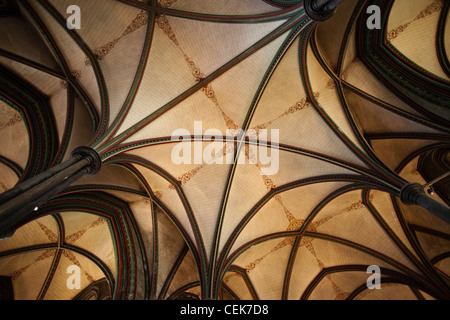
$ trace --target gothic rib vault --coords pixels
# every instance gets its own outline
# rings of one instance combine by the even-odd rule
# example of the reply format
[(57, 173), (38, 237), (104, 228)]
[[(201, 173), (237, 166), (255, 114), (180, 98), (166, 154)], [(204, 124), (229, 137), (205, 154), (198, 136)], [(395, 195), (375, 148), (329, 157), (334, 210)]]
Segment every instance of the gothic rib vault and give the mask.
[[(314, 299), (450, 299), (450, 225), (420, 206), (404, 204), (399, 198), (403, 186), (411, 181), (424, 185), (450, 171), (450, 43), (449, 0), (344, 0), (330, 19), (316, 23), (304, 12), (303, 1), (261, 0), (202, 1), (198, 0), (28, 0), (5, 2), (0, 8), (0, 192), (4, 191), (70, 158), (71, 152), (79, 146), (90, 146), (102, 156), (103, 166), (97, 175), (82, 178), (36, 211), (34, 218), (22, 223), (11, 238), (0, 241), (0, 298), (15, 299)], [(194, 137), (195, 122), (201, 122), (203, 133), (207, 130), (257, 132), (259, 149), (274, 136), (261, 136), (265, 129), (279, 131), (279, 171), (267, 175), (249, 140), (235, 137), (214, 150), (220, 159), (231, 145), (246, 162), (174, 164), (171, 151), (180, 143), (170, 138), (175, 129), (186, 129), (205, 149), (212, 146), (208, 136)], [(428, 196), (445, 205), (450, 205), (449, 177), (433, 185), (434, 193)], [(367, 289), (367, 267), (380, 266), (382, 279), (381, 290)], [(81, 29), (69, 30), (66, 24), (70, 4), (81, 8)], [(370, 4), (381, 8), (381, 29), (368, 29), (366, 23)], [(81, 289), (67, 288), (68, 267), (75, 265), (81, 269)]]

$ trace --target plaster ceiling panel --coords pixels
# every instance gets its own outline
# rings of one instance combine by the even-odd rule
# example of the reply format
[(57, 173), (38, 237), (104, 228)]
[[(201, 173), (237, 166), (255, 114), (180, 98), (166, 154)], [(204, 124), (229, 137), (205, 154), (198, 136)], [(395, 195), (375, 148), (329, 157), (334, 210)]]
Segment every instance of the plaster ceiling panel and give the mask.
[[(39, 17), (38, 21), (31, 19), (35, 24), (42, 22), (48, 32), (47, 38), (55, 40), (52, 44), (54, 50), (62, 52), (58, 59), (63, 59), (67, 65), (67, 69), (63, 71), (68, 75), (71, 75), (82, 87), (88, 95), (88, 97), (92, 102), (98, 114), (102, 114), (102, 107), (105, 101), (100, 90), (101, 84), (100, 75), (95, 73), (91, 65), (86, 65), (86, 55), (81, 46), (69, 33), (66, 25), (66, 21), (57, 20), (59, 16), (54, 16), (45, 8), (40, 4), (36, 2), (29, 2), (30, 6), (25, 9), (27, 15), (32, 16), (35, 12)], [(43, 29), (42, 32), (47, 32)]]
[[(389, 262), (377, 258), (371, 254), (350, 245), (340, 244), (336, 242), (317, 238), (305, 237), (301, 242), (293, 262), (289, 290), (289, 299), (309, 299), (313, 296), (317, 299), (322, 296), (327, 296), (327, 299), (345, 298), (349, 295), (342, 295), (342, 293), (348, 293), (343, 285), (344, 290), (335, 282), (333, 286), (334, 273), (330, 278), (320, 272), (327, 270), (332, 270), (332, 268), (344, 270), (349, 270), (348, 266), (362, 266), (367, 267), (371, 265), (375, 265), (385, 269), (396, 270)], [(329, 290), (325, 292), (316, 292), (318, 284), (328, 286)], [(366, 274), (366, 282), (369, 275)], [(324, 290), (322, 286), (320, 290)]]
[(15, 235), (14, 241), (7, 239), (1, 242), (0, 245), (1, 251), (6, 251), (30, 247), (41, 244), (56, 244), (59, 239), (59, 228), (56, 221), (53, 217), (47, 216), (25, 225), (18, 229)]
[[(46, 95), (50, 97), (58, 94), (65, 90), (63, 81), (59, 78), (51, 74), (38, 69), (34, 68), (13, 60), (0, 56), (0, 63), (7, 68), (24, 79), (26, 81), (30, 83), (41, 92)], [(61, 112), (63, 108), (58, 109), (55, 105), (55, 111)]]
[[(274, 239), (262, 243), (246, 251), (236, 259), (235, 264), (246, 270), (247, 275), (261, 300), (280, 300), (282, 295), (284, 278), (286, 267), (292, 247), (288, 244), (284, 244), (282, 239)], [(282, 272), (274, 272), (274, 270), (279, 270)]]
[[(94, 131), (93, 126), (93, 122), (89, 112), (86, 107), (82, 101), (76, 94), (73, 98), (73, 126), (70, 128), (69, 139), (67, 143), (67, 149), (65, 154), (63, 160), (67, 160), (71, 156), (71, 152), (76, 148), (82, 146), (88, 145), (91, 140)], [(68, 97), (68, 99), (72, 99), (72, 98)]]
[(47, 275), (53, 264), (56, 253), (56, 249), (50, 248), (49, 249), (39, 250), (34, 250), (18, 254), (5, 257), (0, 259), (0, 274), (8, 276), (12, 278), (14, 294), (14, 299), (19, 300), (37, 300), (40, 295), (41, 289), (45, 282)]
[[(434, 232), (431, 230), (425, 230), (421, 231), (417, 230), (416, 234), (423, 250), (431, 261), (435, 261), (435, 258), (441, 257), (445, 257), (447, 253), (447, 249), (450, 245), (450, 241), (446, 235), (441, 234)], [(441, 266), (445, 268), (446, 263), (442, 263)], [(444, 269), (441, 270), (449, 271)], [(448, 266), (448, 260), (447, 263)]]
[(444, 42), (445, 52), (448, 60), (449, 58), (450, 60), (450, 19), (447, 18), (447, 21), (444, 28)]
[(448, 274), (450, 271), (450, 260), (449, 258), (445, 258), (435, 263), (436, 268), (445, 274)]
[(255, 0), (233, 0), (224, 2), (212, 3), (203, 3), (193, 0), (158, 0), (158, 5), (169, 8), (190, 12), (210, 14), (221, 15), (252, 15), (273, 12), (281, 9), (279, 9), (261, 0), (253, 1)]
[[(31, 24), (27, 23), (23, 17), (1, 17), (0, 19), (2, 27), (0, 31), (0, 47), (1, 49), (18, 56), (42, 65), (54, 70), (59, 68), (54, 58), (40, 37), (39, 33), (34, 30)], [(17, 41), (20, 39), (24, 41)]]
[[(126, 118), (118, 133), (122, 133), (127, 129), (159, 110), (163, 110), (168, 107), (172, 107), (180, 101), (180, 97), (185, 98), (186, 92), (189, 96), (195, 84), (207, 77), (220, 68), (224, 67), (221, 72), (227, 69), (226, 64), (246, 50), (281, 24), (280, 22), (254, 25), (235, 25), (193, 21), (185, 19), (163, 16), (157, 16), (152, 46), (148, 62), (141, 85), (130, 112)], [(237, 34), (246, 34), (246, 37), (238, 37), (246, 40), (241, 43), (234, 41)], [(226, 88), (222, 89), (217, 82), (211, 85), (219, 87), (219, 94), (224, 95)], [(231, 106), (234, 110), (237, 106)]]
[(0, 144), (2, 147), (0, 151), (0, 155), (18, 164), (21, 168), (25, 168), (27, 164), (29, 156), (29, 139), (23, 139), (23, 137), (29, 137), (27, 129), (19, 112), (18, 112), (2, 101), (0, 101)]
[(415, 121), (397, 113), (395, 108), (390, 110), (382, 107), (372, 101), (366, 99), (351, 91), (347, 91), (346, 97), (355, 117), (358, 119), (361, 126), (366, 134), (389, 133), (403, 132), (437, 134), (443, 131), (434, 129), (417, 121)]
[(84, 177), (75, 183), (74, 185), (91, 185), (89, 184), (108, 186), (113, 186), (127, 188), (138, 191), (143, 191), (143, 188), (132, 173), (127, 169), (121, 166), (117, 165), (110, 165), (104, 167), (100, 173), (94, 177)]
[(132, 6), (129, 6), (119, 1), (101, 0), (94, 1), (84, 0), (50, 0), (51, 5), (65, 18), (69, 18), (75, 12), (70, 10), (72, 5), (80, 7), (80, 29), (75, 30), (92, 50), (101, 47), (109, 42), (122, 37), (125, 30), (130, 26), (130, 22), (134, 20), (141, 10)]
[(327, 274), (314, 289), (312, 293), (309, 298), (309, 300), (321, 300), (325, 298), (327, 300), (344, 300), (348, 298), (352, 292), (360, 286), (365, 284), (369, 275), (365, 272), (355, 272), (347, 271), (345, 270), (341, 272), (331, 273)]
[[(270, 78), (259, 101), (251, 122), (250, 129), (258, 130), (279, 131), (279, 140), (280, 144), (329, 155), (335, 158), (365, 166), (352, 153), (337, 136), (326, 124), (310, 101), (305, 91), (299, 66), (299, 41), (297, 40), (290, 46)], [(340, 103), (333, 97), (321, 97), (328, 91), (320, 85), (320, 87), (313, 87), (315, 98), (324, 103), (324, 108), (340, 108)], [(323, 82), (323, 76), (320, 81)]]
[(195, 121), (201, 122), (202, 134), (207, 130), (212, 129), (220, 130), (225, 137), (227, 130), (240, 129), (243, 125), (245, 118), (249, 112), (254, 97), (271, 61), (284, 37), (280, 37), (256, 52), (214, 80), (206, 87), (200, 89), (154, 120), (147, 126), (124, 142), (130, 142), (159, 137), (169, 137), (176, 129), (185, 129), (194, 135)]
[(142, 176), (144, 177), (145, 181), (149, 182), (149, 186), (151, 190), (154, 194), (156, 198), (158, 198), (162, 199), (165, 195), (165, 191), (171, 186), (172, 186), (171, 182), (170, 182), (157, 173), (146, 167), (142, 165), (140, 165), (134, 164), (135, 167)]
[[(85, 256), (75, 252), (65, 249), (61, 249), (61, 256), (56, 269), (52, 275), (52, 280), (42, 295), (42, 299), (51, 301), (54, 300), (71, 300), (81, 293), (83, 289), (84, 289), (98, 280), (105, 278), (105, 276), (99, 267)], [(68, 268), (75, 266), (80, 267), (80, 289), (75, 288), (71, 289), (68, 285), (71, 279), (69, 277), (75, 272), (67, 273), (72, 270)]]
[(347, 83), (355, 90), (359, 91), (386, 103), (399, 109), (420, 117), (421, 114), (415, 110), (391, 91), (374, 75), (373, 75), (359, 59), (356, 59), (351, 62), (343, 72), (342, 79)]
[(183, 181), (184, 184), (183, 189), (195, 217), (205, 245), (205, 249), (208, 255), (211, 251), (214, 241), (215, 230), (221, 208), (221, 200), (225, 191), (229, 170), (229, 166), (225, 165), (208, 165), (194, 175), (187, 173), (189, 177)]
[[(165, 293), (164, 298), (169, 298), (173, 294), (177, 292), (178, 290), (184, 286), (199, 282), (198, 272), (196, 268), (196, 263), (190, 251), (188, 251), (185, 255), (182, 261), (178, 267), (175, 274), (171, 280), (169, 287)], [(194, 289), (194, 292), (197, 293), (197, 289)]]
[(9, 165), (7, 163), (5, 159), (1, 159), (0, 164), (0, 169), (2, 173), (0, 180), (0, 192), (4, 192), (12, 188), (17, 184), (18, 180), (20, 177), (20, 173), (19, 168), (13, 168)]
[(239, 297), (243, 300), (247, 300), (247, 301), (256, 299), (252, 294), (251, 287), (251, 282), (250, 285), (244, 270), (239, 272), (235, 271), (228, 271), (224, 277), (224, 287), (222, 287), (222, 294), (226, 294), (228, 288), (231, 289), (234, 294)]
[(258, 45), (260, 41), (275, 31), (284, 24), (287, 20), (260, 23), (240, 24), (220, 23), (216, 23), (165, 16), (160, 16), (157, 20), (158, 27), (162, 29), (168, 35), (172, 36), (172, 42), (178, 48), (185, 58), (189, 58), (198, 68), (198, 76), (202, 78), (209, 75), (217, 70), (248, 49)]
[[(300, 2), (231, 1), (214, 4), (193, 0), (127, 1), (52, 0), (23, 2), (20, 6), (34, 28), (41, 33), (40, 45), (54, 47), (55, 60), (68, 63), (63, 72), (51, 70), (49, 57), (26, 56), (40, 65), (2, 55), (0, 62), (21, 74), (50, 97), (61, 138), (67, 133), (64, 159), (79, 145), (91, 145), (100, 153), (105, 164), (98, 176), (83, 178), (61, 197), (77, 202), (77, 192), (90, 198), (82, 205), (95, 212), (101, 206), (126, 209), (120, 217), (125, 234), (117, 234), (106, 218), (63, 207), (65, 213), (31, 222), (17, 231), (13, 238), (0, 242), (0, 275), (13, 276), (16, 297), (35, 299), (71, 299), (79, 293), (66, 288), (67, 267), (74, 264), (82, 268), (82, 289), (105, 277), (124, 279), (123, 286), (111, 286), (116, 297), (163, 299), (181, 297), (188, 293), (203, 298), (211, 297), (261, 299), (345, 299), (354, 294), (356, 299), (433, 298), (413, 287), (417, 279), (434, 288), (436, 279), (429, 276), (427, 258), (439, 271), (448, 272), (446, 252), (449, 229), (436, 216), (416, 206), (405, 206), (392, 196), (406, 181), (426, 183), (417, 170), (417, 158), (409, 161), (415, 151), (446, 140), (447, 129), (417, 112), (373, 75), (357, 57), (358, 38), (348, 22), (358, 1), (346, 0), (331, 19), (310, 29)], [(418, 64), (425, 58), (408, 41), (416, 42), (437, 27), (437, 10), (420, 15), (424, 8), (439, 6), (442, 0), (428, 0), (418, 5), (398, 0), (388, 21), (388, 31), (407, 24), (405, 31), (390, 40)], [(242, 134), (236, 142), (242, 148), (235, 162), (209, 164), (205, 157), (196, 162), (195, 146), (218, 159), (235, 144), (213, 144), (203, 136), (206, 130), (216, 128), (223, 138), (227, 129), (253, 129), (259, 144), (246, 145)], [(11, 159), (23, 168), (28, 158), (28, 134), (19, 116), (12, 113), (2, 117), (1, 136), (9, 142), (3, 157)], [(368, 276), (364, 269), (371, 264), (406, 276), (408, 286), (383, 283), (383, 290), (369, 291), (363, 288)], [(67, 6), (75, 4), (82, 8), (82, 29), (73, 31), (66, 29)], [(171, 141), (171, 136), (178, 128), (188, 135), (202, 135), (203, 141)], [(174, 162), (174, 150), (188, 152), (187, 163)], [(58, 249), (59, 216), (64, 223), (64, 246)], [(4, 169), (6, 160), (0, 166), (8, 175), (4, 190), (14, 183), (12, 168)], [(423, 63), (424, 68), (437, 73), (435, 58)], [(89, 111), (89, 99), (102, 119), (93, 119)], [(270, 166), (261, 156), (270, 156), (276, 172), (264, 171)], [(346, 107), (365, 136), (359, 136)], [(15, 52), (8, 37), (3, 34), (5, 45)], [(270, 154), (264, 145), (266, 141), (274, 143)], [(369, 159), (368, 145), (378, 158)], [(400, 169), (398, 176), (384, 168)], [(129, 247), (116, 252), (127, 239)], [(129, 269), (137, 278), (126, 278)], [(4, 102), (1, 109), (12, 111)], [(279, 130), (279, 146), (274, 130)], [(104, 129), (96, 138), (95, 130)], [(70, 75), (70, 83), (61, 80)]]
[[(414, 18), (405, 21), (401, 24), (396, 24), (394, 21), (389, 23), (390, 28), (388, 30), (387, 38), (392, 44), (396, 48), (405, 56), (417, 65), (439, 77), (449, 80), (448, 76), (444, 73), (441, 67), (437, 56), (435, 47), (438, 22), (444, 3), (442, 0), (437, 0), (433, 1), (423, 1), (420, 6), (414, 6), (408, 5), (406, 1), (396, 1), (391, 11), (390, 16), (404, 16), (404, 14), (398, 14), (398, 10), (404, 11), (414, 11)], [(416, 50), (416, 44), (421, 42), (421, 50)]]
[[(312, 225), (318, 232), (333, 236), (350, 241), (359, 245), (380, 253), (416, 272), (420, 273), (413, 261), (408, 256), (408, 252), (403, 250), (401, 246), (387, 233), (386, 229), (376, 218), (369, 207), (364, 204), (361, 199), (360, 191), (353, 191), (339, 197), (326, 206), (315, 218)], [(335, 209), (340, 207), (340, 211)]]
[(173, 269), (181, 255), (186, 245), (184, 240), (173, 224), (160, 210), (156, 210), (156, 218), (157, 223), (155, 231), (157, 236), (157, 251), (156, 253), (158, 258), (154, 262), (158, 272), (156, 286), (156, 294), (159, 294), (165, 285), (166, 281), (172, 276)]
[(236, 228), (244, 227), (235, 240), (230, 251), (232, 253), (243, 245), (253, 240), (268, 234), (287, 231), (298, 231), (314, 209), (331, 193), (349, 184), (345, 182), (341, 183), (335, 182), (323, 182), (321, 183), (314, 183), (283, 192), (276, 195), (271, 198), (257, 211), (252, 215), (250, 220), (243, 219), (242, 223), (237, 225)]
[[(392, 170), (396, 170), (401, 163), (410, 155), (414, 152), (428, 146), (435, 144), (437, 141), (422, 139), (403, 139), (399, 138), (385, 139), (381, 138), (379, 139), (372, 139), (370, 142), (373, 149), (379, 158)], [(412, 169), (417, 173), (416, 168)]]
[(65, 243), (69, 245), (84, 249), (96, 256), (107, 265), (113, 275), (116, 275), (116, 253), (115, 245), (112, 240), (111, 229), (107, 220), (99, 216), (76, 212), (66, 212), (61, 214), (65, 228)]
[[(342, 103), (338, 94), (335, 90), (330, 90), (326, 88), (330, 79), (331, 79), (319, 63), (309, 45), (306, 54), (307, 58), (308, 72), (307, 72), (312, 90), (319, 93), (318, 97), (316, 99), (320, 107), (325, 112), (325, 116), (332, 119), (332, 125), (336, 128), (333, 130), (340, 132), (346, 136), (344, 138), (361, 150), (363, 150), (361, 144), (352, 128), (343, 108)], [(359, 164), (361, 163), (358, 159), (354, 158), (352, 162)]]
[[(295, 171), (295, 174), (287, 175), (288, 180), (277, 182), (277, 175), (271, 176), (262, 174), (260, 169), (254, 165), (249, 164), (237, 166), (236, 171), (232, 179), (231, 186), (228, 191), (226, 206), (226, 210), (224, 214), (223, 226), (220, 241), (221, 249), (225, 243), (236, 228), (242, 226), (243, 220), (262, 200), (266, 200), (268, 195), (274, 188), (283, 187), (298, 180), (336, 174), (340, 175), (348, 174), (349, 171), (321, 161), (282, 152), (279, 162), (284, 165), (281, 170), (294, 166), (300, 169)], [(302, 186), (298, 190), (288, 192), (296, 196), (303, 191)], [(289, 198), (293, 196), (285, 196), (282, 194), (283, 199)], [(283, 157), (287, 154), (291, 159)], [(294, 207), (298, 206), (298, 203), (292, 206)], [(264, 229), (268, 226), (264, 225)], [(274, 228), (273, 224), (270, 228)]]
[[(149, 13), (115, 1), (99, 1), (53, 1), (52, 3), (63, 17), (69, 16), (65, 11), (74, 4), (80, 8), (81, 22), (81, 28), (76, 30), (79, 35), (92, 51), (99, 63), (108, 92), (109, 102), (107, 109), (109, 113), (109, 126), (115, 120), (125, 103), (136, 77), (139, 77), (143, 64), (141, 60), (146, 42), (146, 37), (151, 38), (151, 34), (147, 34), (150, 28), (149, 19)], [(87, 56), (84, 62), (88, 65), (93, 64)]]
[(336, 72), (338, 67), (340, 51), (342, 47), (342, 44), (345, 39), (345, 35), (347, 24), (348, 24), (355, 7), (359, 1), (353, 0), (343, 2), (341, 6), (337, 9), (335, 15), (328, 20), (318, 26), (316, 33), (316, 41), (330, 68)]

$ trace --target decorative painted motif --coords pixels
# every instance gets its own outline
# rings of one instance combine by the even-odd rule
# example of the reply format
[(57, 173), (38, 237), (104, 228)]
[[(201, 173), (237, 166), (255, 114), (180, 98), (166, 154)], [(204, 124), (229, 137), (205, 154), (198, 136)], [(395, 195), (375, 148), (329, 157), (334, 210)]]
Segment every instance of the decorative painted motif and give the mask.
[(387, 40), (390, 41), (394, 40), (396, 38), (403, 32), (413, 23), (420, 20), (425, 18), (437, 12), (441, 11), (444, 5), (444, 1), (442, 0), (437, 0), (425, 8), (419, 15), (415, 17), (415, 19), (392, 30), (387, 34)]
[(31, 263), (15, 271), (10, 275), (13, 281), (17, 280), (20, 277), (34, 264), (48, 259), (54, 257), (56, 253), (56, 250), (55, 250), (49, 249), (51, 250), (47, 250), (44, 252), (39, 256)]
[[(12, 280), (16, 280), (20, 277), (33, 265), (39, 262), (55, 257), (56, 253), (59, 250), (53, 249), (49, 249), (44, 252), (31, 263), (13, 272), (11, 275)], [(94, 279), (89, 273), (82, 268), (81, 264), (72, 252), (68, 250), (61, 249), (61, 253), (75, 265), (79, 267), (84, 273), (89, 283), (93, 283)], [(48, 238), (48, 239), (54, 243), (58, 241), (58, 236), (46, 226), (39, 222), (37, 222), (39, 226)], [(96, 222), (92, 226), (97, 224), (100, 222)]]
[[(156, 22), (158, 26), (164, 33), (177, 47), (180, 51), (184, 58), (193, 76), (197, 83), (201, 81), (205, 78), (205, 74), (203, 72), (196, 64), (184, 51), (176, 36), (172, 27), (169, 21), (165, 15), (157, 15)], [(227, 128), (231, 130), (238, 130), (239, 126), (234, 122), (232, 118), (228, 116), (221, 106), (218, 100), (215, 92), (211, 83), (209, 83), (203, 87), (202, 91), (208, 99), (214, 103), (214, 104), (219, 110), (225, 122)]]
[[(261, 130), (266, 129), (276, 121), (300, 111), (304, 110), (304, 109), (309, 107), (312, 105), (308, 102), (307, 98), (303, 98), (302, 100), (298, 101), (288, 109), (276, 118), (274, 119), (258, 125), (252, 128), (258, 132)], [(320, 97), (320, 93), (318, 92), (314, 92), (314, 94), (315, 98), (316, 98)]]
[[(260, 130), (265, 130), (276, 121), (280, 119), (293, 114), (311, 106), (307, 99), (305, 98), (297, 102), (279, 116), (274, 119), (253, 127), (248, 133), (250, 139), (257, 140)], [(200, 170), (206, 166), (206, 162), (198, 167), (178, 178), (178, 179), (183, 186), (194, 177)], [(260, 170), (260, 166), (257, 160), (257, 157), (248, 144), (246, 144), (243, 151), (247, 160), (256, 165)], [(272, 178), (266, 175), (261, 175), (263, 182), (269, 191), (277, 187), (276, 186)], [(223, 113), (223, 117), (226, 122), (230, 132), (237, 131), (237, 127), (232, 120)], [(233, 152), (232, 147), (226, 144), (225, 148), (214, 157), (213, 160), (217, 159), (217, 158)], [(217, 101), (214, 94), (211, 92), (210, 100)], [(313, 95), (317, 98), (321, 95), (316, 91)], [(169, 188), (174, 189), (174, 185), (170, 185)], [(251, 135), (253, 131), (255, 134)]]
[[(345, 208), (336, 214), (314, 221), (307, 226), (305, 230), (312, 232), (317, 232), (317, 228), (322, 225), (341, 214), (348, 213), (365, 208), (365, 204), (360, 200)], [(250, 273), (268, 256), (287, 246), (293, 246), (296, 237), (288, 237), (277, 244), (272, 250), (245, 266), (246, 272)], [(289, 224), (286, 230), (289, 231), (299, 231), (304, 224), (306, 220), (297, 219), (293, 213), (289, 210), (283, 202), (281, 195), (277, 195), (274, 199), (279, 203), (282, 208), (287, 220), (288, 220)], [(315, 258), (320, 269), (322, 270), (325, 266), (324, 264), (317, 255), (313, 245), (314, 238), (308, 237), (302, 237), (299, 247), (305, 247)], [(325, 276), (332, 284), (336, 300), (345, 300), (351, 293), (342, 291), (333, 281), (330, 275)], [(373, 199), (372, 195), (369, 199)]]
[[(49, 249), (44, 252), (31, 263), (15, 271), (10, 275), (12, 280), (16, 280), (24, 274), (33, 264), (55, 257), (57, 250), (55, 249)], [(73, 243), (79, 239), (88, 229), (96, 227), (105, 223), (104, 219), (99, 218), (87, 228), (65, 238), (68, 243)], [(94, 282), (93, 277), (87, 272), (83, 269), (80, 263), (72, 252), (62, 249), (61, 251), (64, 256), (70, 260), (73, 264), (78, 266), (83, 271), (87, 278), (90, 283)], [(36, 222), (40, 228), (48, 238), (50, 242), (54, 243), (58, 243), (58, 235), (53, 232), (49, 228), (39, 221)]]
[[(202, 92), (212, 101), (219, 110), (225, 122), (227, 129), (232, 130), (237, 130), (240, 128), (239, 127), (234, 121), (231, 117), (229, 117), (220, 105), (217, 98), (213, 88), (211, 84), (209, 83), (204, 87), (202, 88)], [(202, 79), (198, 79), (199, 82)]]
[(157, 199), (161, 199), (163, 195), (161, 191), (156, 191), (155, 190), (154, 195)]
[[(177, 179), (182, 187), (184, 185), (186, 184), (197, 174), (205, 167), (209, 164), (208, 163), (204, 163), (184, 174)], [(225, 147), (219, 150), (219, 152), (212, 157), (211, 160), (212, 162), (220, 158), (225, 156), (229, 153), (233, 151), (231, 146), (225, 143)], [(171, 183), (169, 186), (170, 189), (175, 189), (175, 188)]]
[[(149, 13), (142, 10), (132, 21), (127, 27), (125, 31), (123, 32), (121, 36), (109, 42), (108, 43), (93, 50), (96, 60), (101, 61), (105, 59), (105, 58), (117, 44), (120, 40), (132, 33), (138, 30), (144, 26), (148, 24), (149, 18)], [(88, 66), (92, 65), (90, 60), (87, 56), (84, 63)]]
[(183, 185), (184, 185), (194, 177), (204, 166), (205, 165), (202, 165), (192, 170), (191, 171), (184, 174), (180, 177), (179, 176), (178, 180), (182, 186)]
[(58, 235), (57, 235), (46, 226), (40, 222), (38, 221), (36, 221), (39, 226), (43, 232), (44, 232), (48, 239), (50, 241), (53, 243), (57, 243), (58, 241)]
[(78, 232), (75, 233), (66, 237), (65, 240), (68, 243), (72, 244), (74, 243), (82, 237), (87, 231), (91, 229), (102, 225), (106, 223), (106, 222), (104, 219), (100, 218), (98, 219), (86, 228), (78, 231)]
[[(72, 76), (74, 80), (80, 80), (82, 76), (82, 71), (80, 70), (75, 70), (77, 69), (73, 70), (72, 69), (71, 76)], [(67, 89), (68, 85), (68, 82), (64, 80), (61, 80), (61, 86), (63, 89)]]
[[(200, 82), (205, 78), (205, 74), (203, 72), (196, 64), (184, 51), (168, 19), (165, 15), (158, 15), (156, 18), (156, 23), (158, 26), (180, 51), (196, 82)], [(211, 83), (207, 83), (202, 89), (202, 91), (209, 100), (214, 104), (221, 114), (222, 117), (228, 130), (232, 132), (238, 132), (239, 127), (231, 117), (225, 112), (221, 106), (213, 87)], [(275, 121), (279, 119), (292, 114), (298, 111), (302, 110), (310, 105), (306, 98), (298, 102), (277, 118), (273, 120), (257, 126), (254, 128), (257, 132), (268, 127)], [(189, 181), (203, 168), (207, 165), (205, 163), (179, 177), (178, 180), (182, 186), (184, 185)], [(268, 176), (262, 175), (263, 182), (269, 190), (275, 188), (276, 186), (272, 179)], [(247, 159), (252, 159), (255, 157), (251, 153), (249, 146), (247, 144), (244, 151)], [(251, 163), (255, 163), (258, 167), (257, 161), (251, 161)], [(170, 185), (169, 188), (174, 189), (174, 185)], [(315, 92), (315, 96), (318, 97), (319, 93)], [(223, 156), (220, 152), (217, 156)], [(226, 149), (222, 150), (225, 154)]]
[(346, 292), (344, 291), (332, 280), (331, 275), (326, 275), (327, 279), (331, 282), (335, 296), (335, 300), (345, 300), (350, 294), (350, 292)]
[(159, 6), (164, 7), (171, 7), (173, 3), (174, 3), (178, 0), (158, 0), (157, 2)]
[(245, 267), (247, 273), (251, 273), (266, 257), (275, 252), (283, 248), (289, 244), (287, 239), (284, 240), (276, 245), (272, 250), (261, 257), (255, 260), (246, 266)]
[(83, 272), (87, 279), (90, 285), (91, 284), (94, 282), (94, 278), (86, 271), (82, 268), (81, 263), (77, 260), (75, 256), (71, 251), (63, 249), (62, 251), (61, 249), (63, 256), (64, 256), (68, 259), (75, 265), (79, 267), (82, 272), (83, 270)]
[[(332, 79), (330, 79), (327, 83), (326, 88), (331, 90), (336, 88), (336, 84), (334, 80)], [(343, 71), (340, 78), (341, 80), (346, 81), (348, 77), (348, 73), (345, 71)]]
[(17, 124), (18, 123), (22, 122), (23, 120), (20, 114), (19, 113), (15, 113), (13, 117), (9, 119), (10, 120), (6, 123), (5, 128), (8, 128), (13, 126)]

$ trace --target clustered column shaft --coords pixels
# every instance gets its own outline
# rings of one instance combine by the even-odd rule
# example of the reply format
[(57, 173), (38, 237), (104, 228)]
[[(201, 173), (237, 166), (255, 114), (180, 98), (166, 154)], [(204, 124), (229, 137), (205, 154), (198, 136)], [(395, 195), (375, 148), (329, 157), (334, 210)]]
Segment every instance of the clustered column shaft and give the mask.
[(318, 21), (324, 21), (332, 17), (338, 5), (345, 0), (304, 0), (304, 7), (305, 11), (309, 17), (313, 20)]
[(94, 175), (100, 170), (102, 161), (97, 152), (91, 148), (87, 147), (80, 147), (73, 151), (70, 159), (20, 184), (0, 195), (0, 239), (10, 238), (15, 232), (18, 226), (24, 222), (32, 220), (34, 217), (39, 215), (39, 208), (49, 200), (63, 191), (69, 186), (83, 176)]

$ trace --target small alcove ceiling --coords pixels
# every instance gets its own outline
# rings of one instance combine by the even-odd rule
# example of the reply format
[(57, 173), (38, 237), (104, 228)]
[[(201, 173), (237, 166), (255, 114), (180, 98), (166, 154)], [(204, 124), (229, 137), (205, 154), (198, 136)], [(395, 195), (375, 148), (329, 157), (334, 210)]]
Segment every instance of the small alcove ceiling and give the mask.
[[(330, 19), (319, 23), (310, 19), (303, 8), (303, 1), (261, 0), (205, 1), (195, 0), (25, 0), (0, 2), (0, 193), (69, 158), (75, 147), (90, 146), (102, 156), (103, 167), (96, 176), (84, 177), (39, 209), (37, 218), (22, 225), (10, 239), (0, 240), (0, 298), (22, 300), (111, 299), (115, 300), (198, 299), (325, 300), (446, 299), (450, 298), (450, 225), (419, 206), (404, 205), (396, 195), (407, 181), (423, 185), (450, 171), (450, 53), (449, 1), (439, 0), (344, 0)], [(171, 137), (180, 128), (203, 150), (211, 150), (213, 160), (224, 159), (230, 147), (241, 156), (224, 163), (194, 162), (194, 142), (180, 143)], [(434, 186), (433, 199), (449, 206), (449, 176)], [(376, 4), (381, 10), (381, 29), (367, 29), (367, 6)], [(367, 289), (367, 268), (374, 265), (381, 269), (381, 290)], [(68, 6), (77, 5), (81, 12), (81, 29), (67, 29)], [(80, 267), (80, 289), (70, 289), (67, 284), (69, 266)], [(174, 147), (192, 150), (192, 162), (178, 164), (173, 161)], [(238, 138), (238, 130), (256, 134), (256, 145)], [(273, 148), (266, 164), (261, 156), (266, 141)], [(227, 139), (211, 141), (207, 130), (213, 129)], [(266, 170), (272, 164), (277, 169), (271, 174)]]

